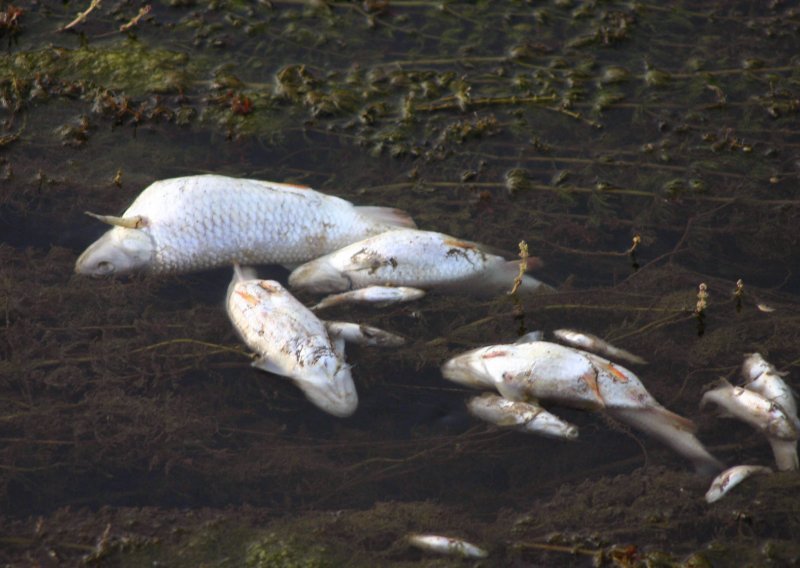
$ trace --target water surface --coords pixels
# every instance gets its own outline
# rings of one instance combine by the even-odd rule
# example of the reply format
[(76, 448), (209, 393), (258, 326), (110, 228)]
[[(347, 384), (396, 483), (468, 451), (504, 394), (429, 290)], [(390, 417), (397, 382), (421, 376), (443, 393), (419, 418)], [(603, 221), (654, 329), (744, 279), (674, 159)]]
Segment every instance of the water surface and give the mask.
[[(471, 393), (442, 379), (437, 368), (448, 357), (475, 346), (512, 340), (525, 330), (575, 327), (601, 336), (649, 359), (638, 371), (651, 393), (668, 408), (697, 421), (699, 438), (724, 462), (772, 465), (769, 445), (751, 428), (698, 410), (700, 395), (720, 375), (736, 381), (743, 354), (759, 350), (797, 385), (798, 293), (799, 39), (800, 16), (792, 4), (701, 1), (662, 3), (594, 2), (189, 2), (159, 3), (126, 33), (117, 30), (137, 15), (144, 3), (104, 3), (71, 31), (58, 31), (89, 4), (42, 2), (7, 10), (1, 25), (0, 240), (0, 357), (0, 479), (4, 561), (207, 564), (420, 565), (431, 561), (402, 540), (408, 532), (437, 532), (468, 538), (492, 550), (487, 565), (571, 565), (604, 551), (608, 563), (697, 561), (762, 563), (796, 558), (800, 519), (796, 473), (752, 479), (712, 507), (701, 500), (709, 482), (659, 443), (597, 415), (559, 408), (556, 413), (580, 427), (580, 440), (572, 444), (490, 428), (467, 416), (463, 403)], [(515, 254), (522, 239), (545, 264), (536, 275), (559, 291), (522, 302), (429, 296), (413, 304), (383, 309), (359, 307), (332, 310), (330, 317), (370, 323), (406, 335), (409, 346), (395, 350), (350, 349), (361, 404), (352, 419), (336, 419), (319, 412), (288, 382), (253, 370), (222, 309), (228, 270), (173, 277), (90, 281), (72, 274), (75, 258), (106, 229), (82, 211), (120, 214), (142, 189), (157, 179), (208, 172), (304, 184), (362, 204), (391, 205), (408, 210), (422, 228), (443, 231)], [(695, 313), (699, 284), (706, 283), (710, 298), (701, 318)], [(271, 267), (262, 275), (285, 280), (285, 270)], [(637, 234), (642, 241), (633, 255), (626, 254)]]

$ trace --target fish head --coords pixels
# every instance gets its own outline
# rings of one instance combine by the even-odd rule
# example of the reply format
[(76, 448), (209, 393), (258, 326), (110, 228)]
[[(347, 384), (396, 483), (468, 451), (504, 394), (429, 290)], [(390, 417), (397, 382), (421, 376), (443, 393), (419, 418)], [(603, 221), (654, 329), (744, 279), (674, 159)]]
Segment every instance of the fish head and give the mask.
[(294, 270), (289, 277), (289, 283), (290, 287), (314, 293), (333, 293), (346, 291), (352, 289), (352, 282), (350, 278), (337, 268), (324, 256), (301, 265)]
[(748, 383), (755, 380), (762, 374), (774, 369), (773, 366), (764, 359), (761, 354), (757, 352), (747, 355), (743, 363), (742, 370), (742, 374), (746, 382)]
[(152, 260), (155, 250), (151, 236), (139, 229), (133, 229), (122, 227), (115, 227), (107, 232), (84, 251), (76, 261), (75, 269), (76, 273), (96, 277), (127, 274), (134, 271), (148, 268)]
[(308, 400), (327, 413), (339, 417), (348, 417), (354, 413), (358, 405), (358, 397), (349, 365), (342, 363), (337, 363), (332, 374), (328, 372), (321, 372), (295, 379), (297, 385), (304, 393)]
[(495, 381), (485, 363), (484, 358), (489, 348), (480, 348), (462, 354), (447, 361), (441, 368), (444, 378), (472, 388), (495, 388)]

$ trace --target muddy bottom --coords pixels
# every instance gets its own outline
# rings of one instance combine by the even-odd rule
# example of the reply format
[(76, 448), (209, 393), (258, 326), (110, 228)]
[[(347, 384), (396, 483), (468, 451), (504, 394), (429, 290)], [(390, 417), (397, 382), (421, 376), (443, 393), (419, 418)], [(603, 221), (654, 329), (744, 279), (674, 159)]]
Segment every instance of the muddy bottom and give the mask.
[[(245, 506), (216, 509), (102, 508), (97, 511), (66, 507), (43, 517), (2, 521), (0, 560), (10, 565), (51, 565), (78, 564), (117, 566), (402, 566), (460, 566), (466, 564), (486, 566), (663, 566), (796, 565), (800, 549), (796, 536), (800, 530), (800, 511), (786, 503), (800, 488), (799, 477), (790, 473), (751, 478), (718, 503), (708, 506), (702, 498), (708, 483), (693, 475), (653, 466), (627, 474), (564, 485), (550, 498), (533, 500), (522, 514), (501, 508), (493, 518), (472, 518), (462, 509), (425, 502), (379, 502), (366, 510), (335, 510), (286, 515), (267, 508)], [(488, 549), (489, 557), (483, 560), (442, 557), (410, 547), (407, 535), (422, 532), (460, 537)]]

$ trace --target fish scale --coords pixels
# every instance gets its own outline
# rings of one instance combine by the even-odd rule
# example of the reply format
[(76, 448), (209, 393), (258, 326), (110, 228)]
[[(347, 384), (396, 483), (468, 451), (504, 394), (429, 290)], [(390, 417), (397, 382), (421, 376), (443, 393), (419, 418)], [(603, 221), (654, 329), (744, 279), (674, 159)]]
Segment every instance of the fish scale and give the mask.
[[(224, 263), (228, 259), (242, 263), (265, 263), (265, 250), (269, 250), (269, 262), (292, 263), (323, 254), (331, 248), (338, 248), (351, 242), (353, 234), (365, 234), (369, 232), (367, 225), (353, 210), (353, 206), (344, 200), (310, 191), (250, 180), (238, 180), (225, 192), (220, 192), (217, 185), (204, 177), (188, 179), (176, 192), (162, 191), (163, 182), (154, 183), (134, 202), (125, 215), (146, 215), (151, 221), (151, 232), (156, 243), (155, 265), (169, 271), (179, 271), (188, 268), (206, 268)], [(206, 245), (209, 240), (217, 244), (218, 251), (210, 251)], [(181, 223), (160, 223), (165, 219), (180, 220)], [(325, 227), (329, 238), (319, 233), (319, 227)]]
[[(377, 207), (358, 207), (343, 199), (298, 186), (213, 175), (203, 175), (157, 181), (146, 188), (120, 218), (99, 217), (107, 222), (117, 225), (86, 250), (75, 265), (78, 272), (99, 275), (142, 269), (152, 272), (186, 272), (235, 263), (250, 264), (296, 264), (312, 259), (369, 236), (397, 227), (413, 226), (413, 221), (404, 213), (396, 209)], [(135, 261), (119, 260), (120, 250), (134, 247)], [(135, 219), (141, 219), (141, 226), (128, 226)]]

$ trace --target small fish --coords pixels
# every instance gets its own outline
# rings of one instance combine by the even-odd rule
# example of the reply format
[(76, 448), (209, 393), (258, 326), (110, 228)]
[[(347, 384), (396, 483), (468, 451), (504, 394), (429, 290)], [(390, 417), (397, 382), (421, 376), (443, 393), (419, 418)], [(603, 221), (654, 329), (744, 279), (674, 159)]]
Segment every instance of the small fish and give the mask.
[(487, 393), (481, 396), (474, 397), (467, 402), (467, 406), (471, 414), (484, 421), (503, 427), (514, 427), (519, 431), (537, 434), (550, 437), (571, 440), (577, 439), (579, 433), (577, 427), (560, 419), (537, 404), (529, 402), (515, 402), (494, 394)]
[(370, 346), (393, 347), (401, 346), (405, 343), (405, 339), (400, 336), (375, 327), (348, 322), (328, 321), (323, 321), (329, 335), (333, 338), (340, 338), (349, 343), (355, 343)]
[[(510, 289), (519, 272), (519, 262), (507, 260), (485, 251), (481, 245), (458, 239), (441, 233), (411, 229), (395, 229), (351, 244), (296, 268), (289, 277), (290, 287), (316, 293), (336, 293), (376, 286), (405, 286), (427, 290), (435, 290), (482, 296), (490, 296)], [(541, 291), (549, 287), (529, 275), (523, 275), (521, 292)], [(539, 261), (529, 258), (531, 267)]]
[(369, 287), (331, 295), (327, 296), (310, 309), (315, 311), (345, 303), (369, 303), (378, 306), (388, 305), (394, 303), (412, 301), (422, 297), (427, 293), (421, 289), (402, 286), (397, 287), (385, 286), (369, 286)]
[(758, 353), (754, 353), (747, 356), (743, 364), (742, 372), (745, 382), (744, 387), (748, 390), (759, 393), (767, 399), (781, 407), (794, 424), (796, 429), (800, 432), (800, 420), (798, 420), (797, 406), (794, 394), (783, 378), (786, 374), (779, 372)]
[(705, 472), (718, 471), (722, 466), (703, 446), (693, 434), (695, 424), (660, 405), (645, 388), (637, 376), (629, 370), (597, 355), (550, 342), (524, 339), (517, 343), (495, 345), (475, 349), (447, 361), (441, 369), (445, 378), (475, 388), (494, 388), (504, 397), (510, 400), (526, 402), (539, 400), (585, 410), (602, 411), (653, 436), (693, 462), (697, 470)]
[(786, 440), (797, 440), (799, 436), (796, 428), (783, 409), (758, 393), (744, 388), (731, 385), (727, 380), (721, 379), (717, 388), (707, 391), (701, 399), (701, 409), (710, 404), (717, 405), (722, 416), (738, 418), (770, 437)]
[(467, 541), (450, 537), (428, 534), (413, 534), (408, 536), (408, 542), (413, 546), (420, 549), (437, 553), (470, 558), (485, 558), (489, 555), (487, 551)]
[(772, 470), (768, 467), (753, 465), (739, 465), (730, 468), (721, 473), (713, 480), (709, 489), (705, 495), (705, 499), (707, 503), (712, 503), (720, 499), (725, 495), (733, 488), (749, 477), (755, 474), (773, 474)]
[(616, 347), (602, 339), (594, 335), (568, 329), (558, 329), (553, 332), (554, 336), (574, 347), (576, 347), (618, 359), (622, 359), (635, 364), (647, 364), (644, 359), (623, 349)]
[(782, 471), (798, 469), (797, 441), (800, 437), (800, 432), (782, 408), (758, 393), (741, 387), (735, 387), (722, 378), (718, 387), (708, 391), (701, 398), (701, 409), (712, 403), (719, 408), (721, 416), (736, 418), (747, 423), (764, 434), (771, 445), (778, 469)]
[(400, 210), (378, 207), (357, 207), (348, 201), (301, 186), (212, 175), (199, 175), (158, 181), (145, 188), (121, 217), (89, 214), (114, 227), (94, 243), (78, 258), (75, 268), (77, 273), (94, 276), (120, 275), (136, 271), (156, 273), (184, 273), (237, 263), (248, 264), (298, 264), (338, 249), (348, 244), (393, 228), (415, 226), (410, 217)]
[(335, 416), (344, 417), (351, 415), (357, 408), (358, 400), (349, 365), (344, 361), (344, 340), (340, 338), (332, 339), (321, 321), (277, 282), (257, 279), (243, 280), (238, 270), (229, 288), (227, 303), (227, 312), (231, 321), (247, 346), (259, 356), (252, 366), (275, 374), (291, 378), (311, 402), (323, 410)]

